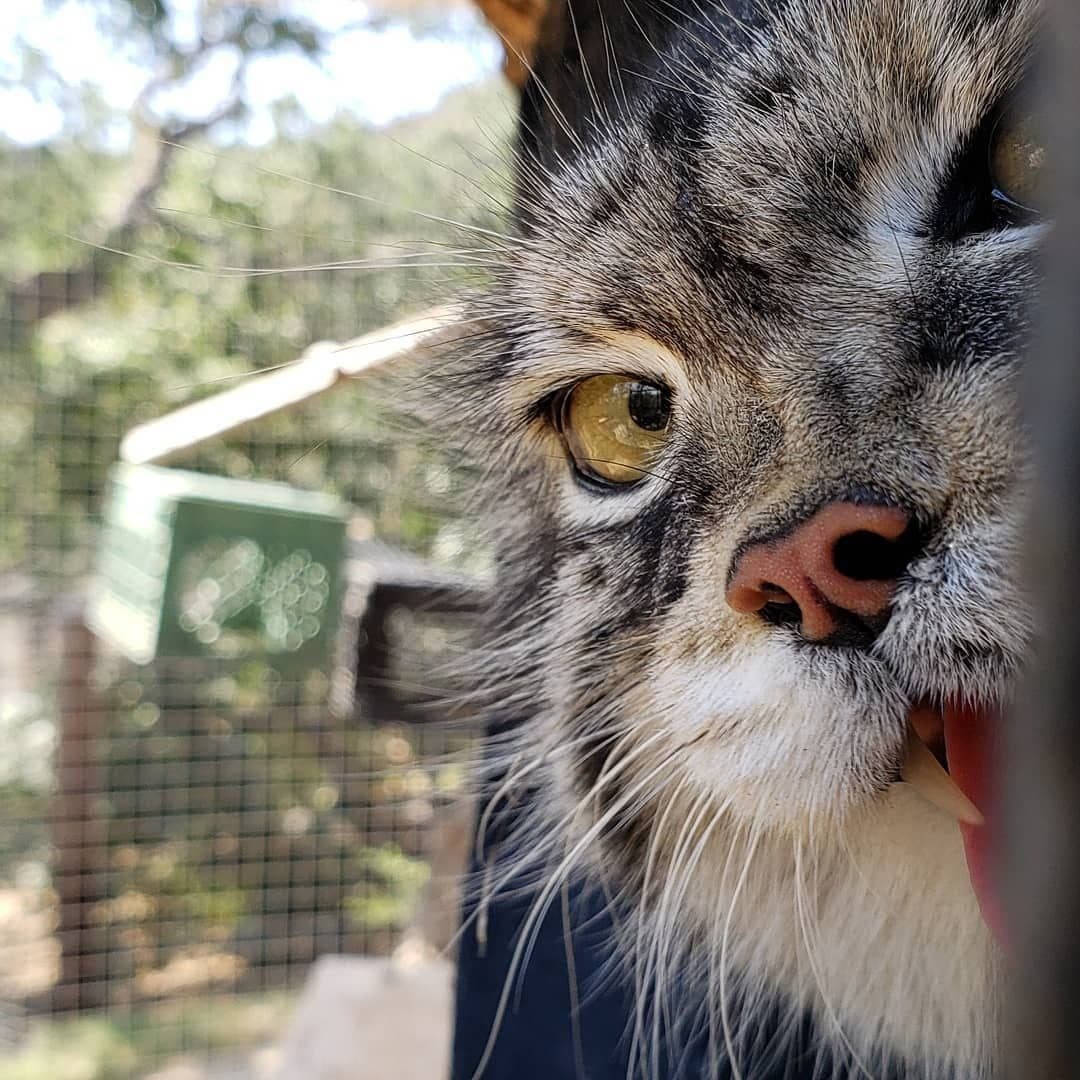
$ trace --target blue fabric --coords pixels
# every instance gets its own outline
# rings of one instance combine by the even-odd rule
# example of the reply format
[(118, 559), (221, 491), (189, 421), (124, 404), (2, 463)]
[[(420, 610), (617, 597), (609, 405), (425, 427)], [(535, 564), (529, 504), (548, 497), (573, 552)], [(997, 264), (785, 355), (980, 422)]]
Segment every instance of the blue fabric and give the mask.
[[(599, 897), (576, 889), (568, 905), (578, 1002), (576, 1025), (571, 1019), (571, 976), (567, 958), (564, 906), (557, 896), (541, 924), (525, 974), (517, 980), (482, 1074), (482, 1080), (627, 1080), (630, 1049), (628, 1034), (635, 1010), (631, 990), (624, 980), (610, 977), (608, 943), (611, 938), (611, 919)], [(483, 937), (477, 933), (475, 901), (466, 902), (464, 916), (469, 924), (460, 942), (452, 1073), (452, 1080), (474, 1080), (489, 1040), (519, 934), (536, 894), (520, 887), (489, 900)], [(755, 1017), (760, 1033), (755, 1039), (759, 1052), (740, 1057), (746, 1080), (810, 1080), (830, 1075), (830, 1069), (807, 1051), (813, 1040), (807, 1024), (779, 1046), (773, 1017)], [(706, 1036), (661, 1047), (661, 1074), (655, 1080), (696, 1080), (718, 1077), (711, 1069)], [(685, 990), (685, 1008), (678, 1011), (687, 1016), (699, 1014), (699, 1003)], [(731, 1075), (722, 1068), (720, 1080)], [(496, 855), (495, 878), (500, 872)]]

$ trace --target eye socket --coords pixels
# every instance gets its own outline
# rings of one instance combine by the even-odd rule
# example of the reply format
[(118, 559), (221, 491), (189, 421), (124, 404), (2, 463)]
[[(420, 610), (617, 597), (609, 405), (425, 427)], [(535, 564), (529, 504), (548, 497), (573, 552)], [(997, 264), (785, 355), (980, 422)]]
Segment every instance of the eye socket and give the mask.
[(1046, 149), (1039, 139), (1037, 118), (1031, 113), (1007, 113), (999, 122), (993, 133), (990, 150), (990, 167), (995, 196), (1017, 208), (1034, 213), (1040, 212), (1044, 204), (1043, 183)]
[(597, 375), (578, 382), (563, 397), (555, 419), (578, 472), (591, 479), (613, 485), (629, 485), (642, 480), (668, 440), (671, 412), (671, 392), (662, 385), (624, 375)]

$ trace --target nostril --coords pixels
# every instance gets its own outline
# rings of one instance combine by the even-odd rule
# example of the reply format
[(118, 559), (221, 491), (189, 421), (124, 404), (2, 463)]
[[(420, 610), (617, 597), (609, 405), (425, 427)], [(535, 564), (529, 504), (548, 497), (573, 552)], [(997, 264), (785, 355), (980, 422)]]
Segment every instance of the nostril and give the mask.
[(759, 587), (760, 592), (767, 603), (783, 605), (791, 605), (795, 603), (789, 592), (780, 586), (768, 581), (764, 581)]
[(749, 544), (735, 558), (726, 589), (727, 604), (738, 613), (755, 614), (772, 625), (797, 626), (805, 640), (863, 647), (874, 639), (888, 620), (897, 580), (921, 550), (921, 533), (912, 514), (897, 506), (839, 501), (827, 504), (794, 526)]
[(800, 607), (791, 599), (784, 601), (770, 601), (763, 605), (757, 614), (768, 623), (775, 626), (781, 626), (798, 627), (802, 621), (802, 613)]
[(860, 530), (841, 537), (834, 545), (832, 557), (834, 568), (848, 579), (856, 581), (893, 581), (905, 570), (915, 553), (914, 539), (907, 531), (899, 537), (891, 539), (870, 531)]

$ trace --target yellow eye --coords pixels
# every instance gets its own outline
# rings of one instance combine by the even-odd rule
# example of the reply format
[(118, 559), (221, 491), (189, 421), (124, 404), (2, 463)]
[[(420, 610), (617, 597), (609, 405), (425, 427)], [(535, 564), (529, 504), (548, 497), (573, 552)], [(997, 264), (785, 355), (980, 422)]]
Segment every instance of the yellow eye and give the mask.
[(1000, 122), (994, 134), (991, 149), (991, 172), (996, 191), (1008, 201), (1023, 209), (1036, 210), (1041, 209), (1043, 198), (1042, 189), (1046, 150), (1039, 140), (1035, 116), (1029, 115), (1007, 116)]
[(671, 410), (670, 392), (664, 386), (623, 375), (597, 375), (577, 383), (564, 397), (558, 422), (569, 452), (577, 469), (585, 476), (611, 484), (627, 485), (644, 479), (668, 439)]

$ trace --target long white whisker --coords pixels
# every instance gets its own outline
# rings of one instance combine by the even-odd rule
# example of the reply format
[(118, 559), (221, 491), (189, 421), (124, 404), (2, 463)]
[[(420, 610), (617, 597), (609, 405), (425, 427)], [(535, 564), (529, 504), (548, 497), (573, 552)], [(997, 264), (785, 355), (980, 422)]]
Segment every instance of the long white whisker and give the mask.
[(858, 1070), (869, 1080), (875, 1079), (864, 1064), (848, 1038), (826, 991), (824, 979), (817, 961), (817, 950), (818, 944), (807, 903), (803, 839), (796, 836), (793, 841), (794, 877), (794, 896), (798, 926), (802, 934), (807, 960), (829, 1022)]
[[(509, 239), (506, 234), (482, 227), (398, 205), (377, 197), (308, 179), (264, 166), (249, 164), (249, 168), (258, 173), (300, 184), (311, 188), (415, 216), (420, 219), (452, 227), (505, 242)], [(188, 153), (206, 155), (216, 159), (219, 155), (203, 148), (162, 140), (164, 144)]]
[(736, 907), (749, 874), (759, 840), (758, 832), (754, 831), (748, 843), (743, 865), (732, 893), (721, 936), (720, 951), (720, 982), (719, 1006), (724, 1039), (728, 1054), (733, 1080), (745, 1080), (738, 1062), (738, 1052), (736, 1048), (728, 997), (726, 990), (729, 971), (729, 952), (731, 928)]
[[(518, 942), (513, 953), (492, 1024), (492, 1031), (473, 1076), (475, 1080), (479, 1080), (491, 1057), (502, 1021), (508, 1007), (514, 983), (523, 967), (523, 962), (534, 946), (539, 925), (557, 891), (563, 877), (603, 831), (625, 810), (631, 799), (648, 786), (662, 770), (658, 768), (647, 774), (621, 795), (600, 818), (595, 821), (575, 843), (550, 874), (547, 882), (535, 900), (521, 929)], [(644, 752), (665, 736), (665, 732), (657, 732), (610, 770), (609, 780), (629, 767), (636, 755)]]

